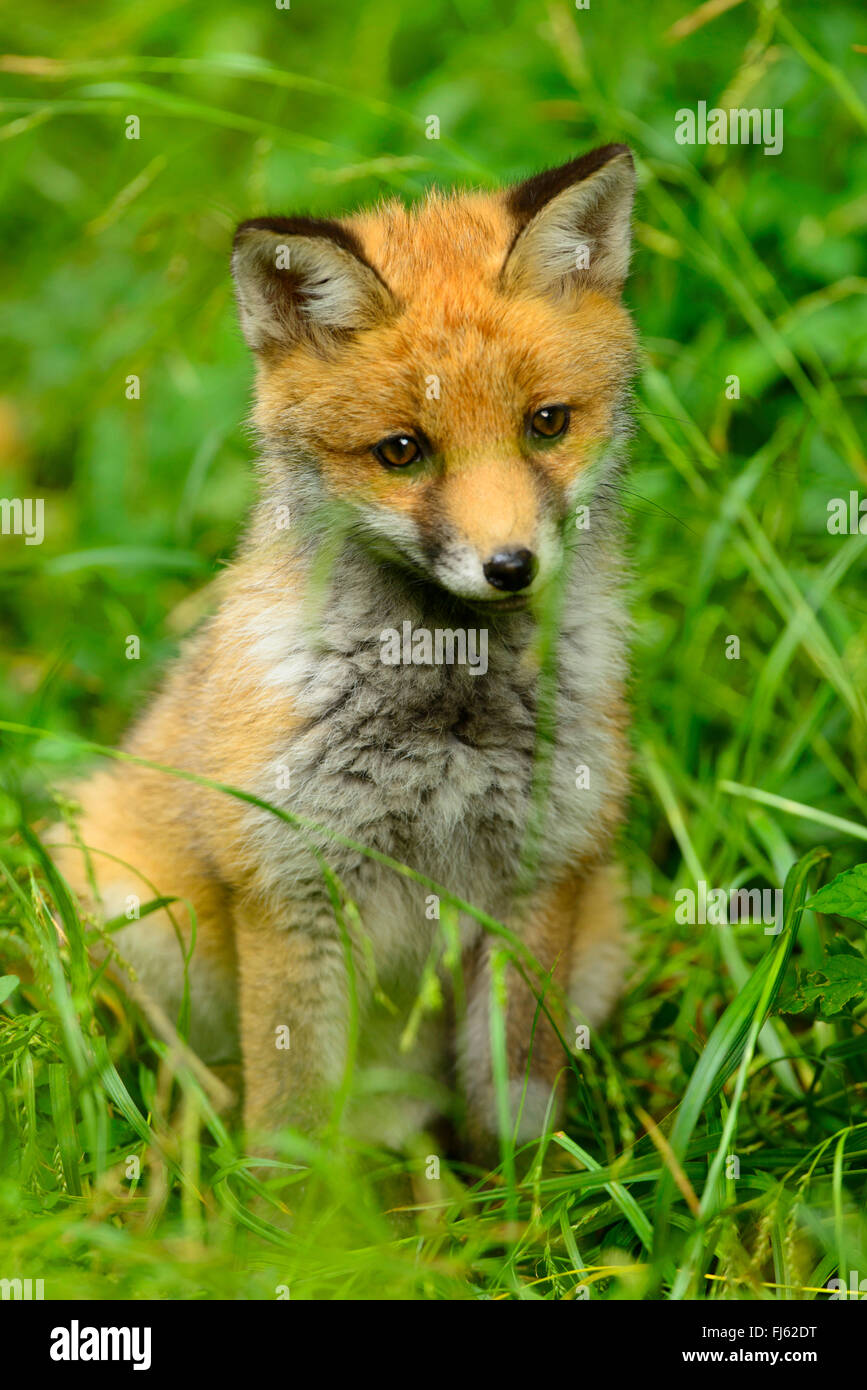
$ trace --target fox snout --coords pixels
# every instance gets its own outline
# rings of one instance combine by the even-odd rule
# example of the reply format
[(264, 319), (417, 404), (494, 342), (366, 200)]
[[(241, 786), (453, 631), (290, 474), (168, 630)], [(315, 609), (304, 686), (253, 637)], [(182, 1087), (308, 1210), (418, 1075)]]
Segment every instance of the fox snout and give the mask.
[(556, 568), (561, 557), (556, 520), (551, 513), (545, 487), (525, 459), (512, 462), (494, 462), (464, 466), (445, 478), (438, 517), (431, 519), (435, 541), (432, 553), (434, 574), (439, 583), (461, 597), (497, 601), (518, 594), (527, 594), (541, 587)]

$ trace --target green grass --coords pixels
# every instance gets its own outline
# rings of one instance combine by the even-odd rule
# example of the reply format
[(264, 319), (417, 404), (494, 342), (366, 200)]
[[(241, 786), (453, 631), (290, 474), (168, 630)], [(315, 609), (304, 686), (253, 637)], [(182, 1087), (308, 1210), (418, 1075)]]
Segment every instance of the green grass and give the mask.
[[(5, 62), (0, 103), (0, 201), (4, 222), (0, 496), (46, 498), (45, 545), (0, 537), (3, 878), (0, 923), (0, 1001), (0, 1277), (45, 1278), (46, 1297), (150, 1298), (369, 1298), (574, 1297), (580, 1285), (594, 1298), (812, 1298), (828, 1277), (867, 1269), (867, 1001), (857, 987), (835, 1012), (810, 987), (865, 957), (863, 900), (803, 903), (823, 880), (867, 858), (865, 537), (828, 534), (827, 501), (867, 487), (863, 450), (867, 85), (858, 5), (741, 4), (702, 25), (679, 3), (591, 5), (426, 0), (306, 7), (92, 4), (57, 25), (55, 6), (36, 0), (7, 24), (6, 52), (53, 60), (37, 65)], [(86, 932), (30, 827), (54, 812), (53, 789), (118, 741), (198, 610), (198, 593), (231, 551), (250, 498), (249, 364), (235, 325), (226, 255), (235, 222), (263, 211), (335, 214), (389, 193), (413, 198), (430, 182), (496, 185), (612, 138), (630, 141), (642, 179), (630, 300), (644, 343), (627, 503), (634, 555), (634, 794), (619, 853), (628, 877), (634, 960), (622, 1006), (590, 1052), (576, 1054), (565, 1134), (523, 1179), (507, 1143), (496, 1183), (459, 1166), (425, 1188), (424, 1162), (286, 1135), (283, 1166), (265, 1175), (246, 1158), (203, 1073), (149, 1029), (85, 955)], [(697, 103), (783, 108), (785, 148), (774, 158), (753, 147), (678, 147), (674, 112)], [(674, 894), (700, 880), (722, 887), (787, 885), (785, 930), (679, 925)], [(417, 1211), (405, 1177), (411, 1166), (431, 1207)], [(440, 115), (442, 140), (423, 138), (428, 114)], [(141, 636), (141, 660), (124, 659), (127, 634)], [(140, 116), (141, 139), (123, 138), (127, 115)], [(141, 400), (124, 398), (129, 374), (141, 377)], [(50, 914), (62, 919), (69, 947), (59, 949)]]

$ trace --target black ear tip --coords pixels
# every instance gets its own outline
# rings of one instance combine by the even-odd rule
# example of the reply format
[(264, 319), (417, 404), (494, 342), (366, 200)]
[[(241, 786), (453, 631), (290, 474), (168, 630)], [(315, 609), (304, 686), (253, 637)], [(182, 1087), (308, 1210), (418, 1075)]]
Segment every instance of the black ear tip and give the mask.
[(634, 165), (632, 153), (628, 145), (621, 143), (610, 143), (590, 151), (556, 168), (544, 170), (506, 191), (507, 207), (519, 223), (525, 221), (547, 202), (565, 189), (592, 176), (615, 158), (626, 156), (632, 169)]
[(626, 158), (630, 166), (634, 168), (634, 158), (631, 148), (627, 144), (619, 142), (612, 142), (596, 148), (581, 156), (565, 167), (575, 169), (578, 176), (574, 181), (584, 177), (588, 177), (616, 159)]
[(343, 249), (363, 259), (360, 243), (356, 235), (339, 221), (300, 215), (291, 217), (281, 216), (266, 216), (249, 219), (239, 224), (234, 237), (234, 245), (249, 232), (264, 231), (286, 236), (298, 236), (328, 239)]
[(612, 153), (612, 158), (625, 156), (630, 165), (634, 169), (635, 161), (632, 150), (628, 145), (620, 143), (616, 143), (610, 146)]
[(261, 223), (262, 219), (248, 219), (238, 224), (233, 237), (232, 246), (233, 251), (237, 249), (240, 243), (250, 231), (255, 230)]
[(311, 219), (301, 217), (295, 218), (288, 218), (280, 216), (262, 216), (244, 220), (237, 226), (233, 239), (233, 249), (237, 248), (239, 242), (251, 234), (259, 231), (290, 234), (304, 232), (314, 224)]

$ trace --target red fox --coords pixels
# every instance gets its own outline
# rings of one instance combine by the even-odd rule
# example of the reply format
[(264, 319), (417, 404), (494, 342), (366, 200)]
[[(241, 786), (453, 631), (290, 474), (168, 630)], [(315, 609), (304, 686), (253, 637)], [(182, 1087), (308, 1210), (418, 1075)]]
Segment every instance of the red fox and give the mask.
[[(245, 1129), (252, 1135), (321, 1125), (353, 1054), (356, 1081), (345, 1119), (348, 1131), (399, 1148), (462, 1095), (468, 1153), (490, 1155), (504, 1121), (492, 1077), (492, 952), (503, 944), (475, 915), (458, 915), (463, 1008), (444, 985), (444, 1004), (405, 1029), (427, 963), (442, 932), (434, 886), (509, 928), (540, 966), (533, 978), (510, 963), (505, 975), (505, 1044), (511, 1126), (526, 1140), (554, 1125), (576, 1019), (600, 1024), (620, 990), (626, 955), (610, 850), (628, 785), (626, 681), (628, 637), (618, 479), (623, 466), (636, 336), (620, 297), (629, 262), (634, 170), (628, 147), (611, 144), (500, 192), (431, 193), (410, 209), (395, 200), (337, 221), (274, 217), (243, 222), (236, 233), (232, 263), (242, 330), (257, 362), (254, 422), (261, 444), (258, 500), (236, 561), (219, 579), (219, 607), (189, 641), (125, 746), (127, 753), (244, 790), (255, 802), (130, 763), (116, 763), (84, 785), (80, 848), (57, 848), (58, 863), (90, 911), (106, 919), (123, 914), (127, 900), (166, 896), (187, 940), (195, 912), (189, 1043), (206, 1062), (242, 1060)], [(123, 925), (114, 939), (145, 992), (176, 1014), (185, 984), (181, 942), (164, 909)], [(543, 612), (559, 593), (548, 738), (543, 738)], [(535, 813), (541, 815), (531, 881), (520, 874)], [(304, 819), (300, 830), (256, 803), (263, 801)], [(334, 884), (354, 909), (335, 909)]]

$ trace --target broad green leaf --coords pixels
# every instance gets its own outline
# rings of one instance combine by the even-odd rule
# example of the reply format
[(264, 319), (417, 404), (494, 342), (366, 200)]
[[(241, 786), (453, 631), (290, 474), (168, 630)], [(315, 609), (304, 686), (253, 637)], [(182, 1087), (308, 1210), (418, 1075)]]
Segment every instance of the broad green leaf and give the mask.
[(780, 1000), (779, 1011), (786, 1013), (800, 1013), (812, 1005), (818, 1005), (818, 1012), (824, 1017), (837, 1014), (850, 1002), (867, 996), (867, 960), (846, 953), (829, 957), (822, 968), (799, 973), (798, 984)]
[(850, 918), (867, 925), (867, 863), (862, 863), (840, 874), (810, 898), (806, 906), (826, 914), (834, 914)]

